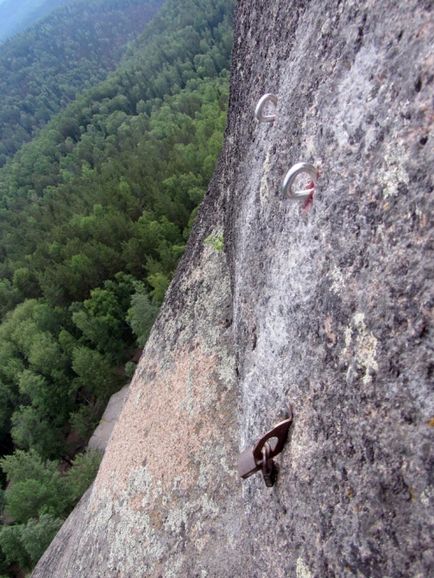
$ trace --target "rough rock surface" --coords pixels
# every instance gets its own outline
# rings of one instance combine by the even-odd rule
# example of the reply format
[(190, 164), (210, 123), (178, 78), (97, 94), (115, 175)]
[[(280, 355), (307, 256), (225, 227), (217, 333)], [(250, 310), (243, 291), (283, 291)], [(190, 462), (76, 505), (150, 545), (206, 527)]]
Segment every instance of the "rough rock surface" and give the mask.
[[(263, 577), (330, 578), (335, 577), (428, 578), (434, 567), (433, 535), (434, 531), (433, 442), (434, 434), (433, 359), (432, 217), (434, 17), (431, 1), (241, 0), (238, 7), (229, 120), (224, 150), (185, 255), (135, 375), (128, 399), (113, 434), (94, 485), (68, 520), (34, 571), (34, 578), (183, 577)], [(236, 474), (237, 453), (278, 420), (290, 401), (296, 413), (290, 440), (279, 459), (281, 470), (277, 486), (265, 488), (259, 474), (241, 483)], [(278, 187), (289, 166), (301, 160), (314, 162), (321, 174), (312, 208), (306, 210), (282, 197)], [(255, 124), (251, 111), (264, 91), (279, 95), (275, 124)], [(226, 252), (220, 252), (204, 239), (224, 233)]]
[(91, 437), (88, 444), (88, 448), (104, 452), (110, 439), (112, 432), (127, 398), (130, 386), (126, 385), (122, 389), (111, 396), (103, 415), (97, 427)]

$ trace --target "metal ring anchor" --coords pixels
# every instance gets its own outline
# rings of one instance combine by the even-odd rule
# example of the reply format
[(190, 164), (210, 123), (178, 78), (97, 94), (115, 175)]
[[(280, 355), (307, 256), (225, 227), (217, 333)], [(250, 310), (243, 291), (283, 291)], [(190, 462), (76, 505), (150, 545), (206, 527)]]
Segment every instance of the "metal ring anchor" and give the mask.
[(291, 167), (291, 168), (287, 173), (282, 184), (282, 190), (283, 194), (288, 195), (289, 198), (295, 200), (303, 200), (312, 195), (313, 188), (293, 192), (292, 187), (296, 177), (300, 174), (307, 173), (311, 178), (315, 187), (316, 186), (318, 173), (316, 168), (312, 164), (304, 162), (299, 162)]
[(270, 102), (272, 102), (276, 108), (278, 100), (276, 95), (268, 93), (261, 97), (256, 106), (255, 111), (255, 117), (258, 122), (273, 122), (276, 118), (276, 114), (272, 114), (264, 115), (264, 109), (265, 105)]

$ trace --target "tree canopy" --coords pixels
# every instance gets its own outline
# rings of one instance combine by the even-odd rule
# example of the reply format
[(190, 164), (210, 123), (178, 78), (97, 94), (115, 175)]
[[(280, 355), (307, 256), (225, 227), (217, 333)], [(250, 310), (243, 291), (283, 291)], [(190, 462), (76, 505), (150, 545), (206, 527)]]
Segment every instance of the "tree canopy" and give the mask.
[[(17, 566), (30, 569), (94, 475), (96, 459), (82, 452), (111, 394), (124, 385), (131, 376), (138, 349), (144, 346), (190, 232), (198, 206), (206, 192), (223, 139), (226, 117), (231, 39), (231, 0), (167, 0), (139, 38), (130, 45), (120, 66), (104, 80), (79, 95), (0, 168), (0, 447), (4, 457), (0, 462), (5, 478), (0, 504), (13, 523), (0, 527), (0, 575)], [(65, 483), (72, 491), (66, 494)]]
[[(74, 0), (52, 14), (37, 25), (16, 36), (0, 46), (0, 158), (0, 166), (26, 142), (32, 138), (52, 117), (74, 99), (79, 92), (104, 79), (109, 71), (113, 70), (123, 55), (127, 44), (135, 39), (160, 6), (162, 0)], [(75, 127), (65, 122), (63, 129), (65, 133), (75, 135)], [(4, 11), (16, 12), (16, 0), (13, 6), (2, 7)]]

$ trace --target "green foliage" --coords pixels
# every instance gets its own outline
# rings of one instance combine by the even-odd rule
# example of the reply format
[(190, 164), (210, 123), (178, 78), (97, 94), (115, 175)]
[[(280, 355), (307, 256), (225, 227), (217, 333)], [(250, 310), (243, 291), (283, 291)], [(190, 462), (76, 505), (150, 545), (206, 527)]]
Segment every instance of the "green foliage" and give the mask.
[[(0, 460), (0, 467), (6, 475), (9, 485), (4, 493), (4, 497), (8, 514), (16, 520), (22, 522), (26, 522), (40, 514), (38, 495), (44, 492), (50, 495), (49, 501), (42, 505), (44, 509), (50, 508), (52, 514), (59, 516), (68, 512), (71, 504), (77, 500), (91, 484), (97, 472), (102, 457), (99, 451), (90, 450), (76, 456), (72, 462), (72, 466), (65, 475), (61, 476), (57, 461), (43, 460), (35, 450), (28, 451), (16, 450), (14, 454), (5, 457)], [(17, 496), (27, 496), (26, 503), (19, 503)], [(70, 494), (70, 500), (66, 497)], [(31, 492), (27, 490), (31, 487)]]
[(132, 378), (134, 375), (137, 365), (137, 364), (131, 361), (130, 361), (125, 364), (124, 371), (125, 375), (128, 379), (132, 379)]
[(34, 296), (37, 295), (38, 289), (37, 281), (32, 273), (29, 268), (25, 267), (16, 268), (13, 274), (12, 284), (16, 289), (19, 294), (26, 294), (30, 296)]
[(217, 234), (219, 235), (210, 235), (204, 240), (205, 244), (211, 247), (216, 251), (221, 253), (224, 249), (224, 239), (222, 234)]
[(165, 293), (169, 285), (170, 281), (167, 275), (161, 272), (156, 272), (151, 274), (147, 278), (148, 282), (151, 287), (150, 295), (151, 295), (155, 303), (161, 304), (164, 298)]
[(101, 397), (106, 400), (118, 387), (119, 381), (109, 360), (107, 357), (95, 350), (85, 346), (80, 346), (74, 350), (72, 358), (72, 366), (74, 371), (78, 376), (74, 381), (77, 389), (81, 388), (86, 391), (97, 397)]
[(4, 400), (0, 414), (0, 434), (10, 432), (17, 447), (27, 449), (34, 448), (47, 457), (58, 455), (63, 443), (64, 435), (63, 431), (74, 402), (74, 392), (72, 386), (74, 376), (70, 366), (70, 356), (63, 349), (59, 339), (61, 325), (67, 319), (61, 308), (53, 308), (36, 300), (27, 300), (16, 307), (0, 326), (0, 399)]
[(137, 344), (142, 347), (144, 346), (148, 337), (154, 321), (158, 312), (158, 307), (151, 302), (147, 293), (143, 290), (134, 294), (131, 300), (131, 306), (128, 311), (127, 319), (136, 338)]
[(56, 518), (48, 514), (43, 514), (37, 519), (29, 519), (27, 523), (6, 526), (0, 529), (0, 548), (4, 555), (7, 564), (17, 564), (22, 568), (29, 569), (36, 564), (48, 546), (63, 523), (62, 519)]
[(17, 563), (22, 569), (27, 569), (31, 566), (30, 558), (21, 541), (21, 525), (16, 525), (12, 526), (7, 526), (0, 528), (0, 549), (5, 559), (6, 565), (11, 565)]
[(15, 454), (4, 457), (0, 461), (0, 466), (6, 476), (8, 482), (18, 481), (28, 479), (43, 479), (46, 473), (45, 463), (34, 450), (27, 452), (17, 450)]
[[(160, 12), (129, 50), (116, 72), (77, 97), (66, 72), (63, 84), (51, 72), (52, 52), (45, 63), (36, 40), (45, 37), (37, 29), (33, 30), (37, 63), (31, 73), (57, 87), (56, 95), (46, 93), (43, 100), (14, 97), (14, 113), (1, 117), (11, 102), (8, 91), (0, 104), (0, 128), (8, 126), (0, 147), (0, 155), (10, 155), (22, 141), (35, 137), (0, 169), (0, 444), (14, 453), (3, 458), (0, 464), (10, 483), (4, 491), (5, 512), (14, 518), (16, 524), (0, 529), (0, 575), (12, 563), (30, 570), (59, 525), (95, 475), (100, 456), (88, 453), (76, 458), (66, 474), (57, 462), (62, 455), (68, 464), (79, 447), (83, 447), (100, 418), (109, 396), (131, 377), (136, 364), (130, 361), (137, 346), (144, 346), (186, 242), (222, 145), (228, 94), (228, 71), (231, 42), (230, 25), (231, 0), (166, 0)], [(128, 8), (127, 18), (144, 7), (143, 0), (80, 0), (82, 9), (91, 19), (95, 5)], [(71, 55), (69, 71), (76, 70), (75, 47), (76, 34), (69, 42), (67, 33), (53, 42), (58, 48), (72, 42), (63, 55)], [(115, 23), (111, 29), (98, 31), (97, 38), (85, 38), (83, 52), (116, 29)], [(0, 72), (7, 49), (15, 56), (12, 42), (0, 48)], [(93, 61), (82, 60), (83, 72), (76, 85), (86, 82), (86, 71)], [(26, 47), (22, 55), (23, 71), (31, 61)], [(59, 116), (52, 116), (72, 98), (76, 98)], [(70, 27), (76, 22), (72, 7)], [(219, 238), (211, 245), (219, 251)], [(144, 3), (148, 7), (159, 2)]]
[(31, 517), (39, 514), (39, 512), (47, 506), (47, 502), (52, 501), (51, 488), (36, 480), (31, 479), (18, 482), (7, 492), (6, 501), (6, 513), (19, 523), (27, 520)]
[(0, 279), (0, 318), (1, 318), (20, 301), (20, 292), (17, 287), (13, 285), (12, 281), (8, 279)]
[(109, 355), (115, 363), (122, 359), (122, 349), (119, 345), (130, 340), (130, 334), (128, 326), (125, 321), (126, 314), (131, 300), (131, 296), (140, 284), (130, 275), (118, 273), (113, 280), (106, 281), (103, 286), (91, 291), (91, 296), (80, 305), (76, 304), (72, 308), (72, 319), (77, 328), (81, 331), (83, 338), (100, 352)]
[(100, 403), (94, 404), (88, 403), (80, 406), (77, 410), (71, 413), (70, 418), (70, 423), (72, 431), (79, 436), (80, 440), (85, 443), (90, 437), (92, 433), (96, 428), (99, 421), (101, 405)]
[(5, 492), (5, 512), (18, 523), (25, 523), (31, 518), (35, 518), (44, 513), (49, 513), (55, 516), (61, 516), (68, 511), (70, 503), (65, 497), (64, 484), (55, 461), (43, 461), (34, 450), (26, 452), (17, 449), (15, 453), (0, 460), (0, 466), (6, 474), (10, 484)]
[(101, 453), (97, 451), (89, 450), (87, 452), (77, 455), (74, 460), (72, 468), (66, 473), (66, 486), (73, 502), (76, 502), (84, 493), (92, 483), (97, 473), (102, 457)]
[(46, 417), (46, 413), (44, 408), (40, 409), (30, 406), (19, 406), (13, 414), (11, 420), (12, 424), (11, 433), (15, 446), (24, 449), (34, 449), (44, 456), (54, 456), (59, 454), (64, 446), (64, 438), (61, 426), (50, 422)]
[[(0, 51), (0, 93), (2, 97), (0, 104), (0, 166), (12, 155), (57, 113), (73, 100), (78, 92), (104, 79), (107, 74), (120, 60), (127, 44), (141, 33), (146, 22), (154, 15), (162, 0), (79, 0), (56, 12), (41, 23), (3, 44)], [(76, 140), (81, 128), (74, 118), (65, 115), (58, 127), (64, 139)], [(44, 163), (37, 165), (44, 182), (49, 182), (43, 175)], [(13, 7), (9, 5), (9, 12), (16, 12), (19, 7), (15, 1)]]
[[(20, 298), (29, 297), (9, 312), (0, 328), (0, 399), (4, 400), (0, 414), (0, 435), (11, 431), (16, 446), (26, 449), (35, 448), (46, 457), (55, 457), (71, 426), (82, 436), (90, 433), (107, 398), (121, 384), (122, 376), (119, 370), (128, 359), (136, 337), (140, 346), (144, 344), (184, 246), (186, 233), (191, 226), (192, 215), (207, 186), (209, 157), (215, 158), (213, 134), (223, 134), (227, 90), (226, 77), (213, 80), (189, 81), (186, 89), (156, 105), (149, 116), (132, 114), (124, 121), (125, 131), (118, 134), (116, 148), (106, 139), (104, 149), (98, 157), (98, 171), (87, 166), (72, 180), (47, 189), (38, 202), (17, 206), (13, 200), (10, 208), (0, 213), (0, 250), (9, 255), (0, 269), (13, 272), (7, 282)], [(10, 290), (6, 301), (1, 304), (4, 310), (16, 304)], [(18, 236), (14, 221), (20, 212), (23, 223)], [(0, 174), (0, 182), (10, 174), (7, 166)], [(24, 165), (17, 161), (14, 180)], [(73, 206), (64, 203), (64, 199), (72, 199)], [(73, 153), (64, 158), (75, 162)], [(56, 219), (51, 218), (55, 207)]]
[(29, 557), (31, 566), (35, 565), (51, 542), (63, 523), (62, 519), (54, 517), (49, 514), (43, 514), (37, 519), (31, 519), (24, 525), (14, 526), (19, 529), (19, 536), (22, 547)]
[(90, 451), (77, 455), (66, 475), (61, 475), (58, 465), (55, 461), (45, 461), (34, 451), (25, 452), (18, 450), (13, 454), (0, 460), (0, 466), (5, 473), (10, 484), (4, 493), (7, 513), (17, 524), (0, 528), (0, 550), (4, 557), (5, 565), (18, 563), (22, 568), (31, 568), (38, 560), (60, 527), (65, 517), (92, 482), (97, 472), (101, 459), (100, 452)]

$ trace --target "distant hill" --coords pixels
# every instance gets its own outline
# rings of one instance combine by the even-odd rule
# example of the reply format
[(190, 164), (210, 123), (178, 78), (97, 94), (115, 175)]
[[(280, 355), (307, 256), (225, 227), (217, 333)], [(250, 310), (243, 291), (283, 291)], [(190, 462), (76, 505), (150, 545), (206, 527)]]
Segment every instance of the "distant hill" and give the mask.
[[(104, 79), (109, 71), (113, 70), (120, 60), (127, 44), (138, 36), (161, 4), (163, 0), (78, 0), (63, 7), (29, 29), (4, 43), (0, 48), (0, 167), (12, 155), (58, 112), (74, 99), (77, 93)], [(8, 5), (11, 0), (7, 0), (1, 7)]]
[(65, 4), (71, 0), (0, 0), (0, 42), (13, 35), (23, 30), (34, 23), (38, 20), (46, 16), (53, 10)]

